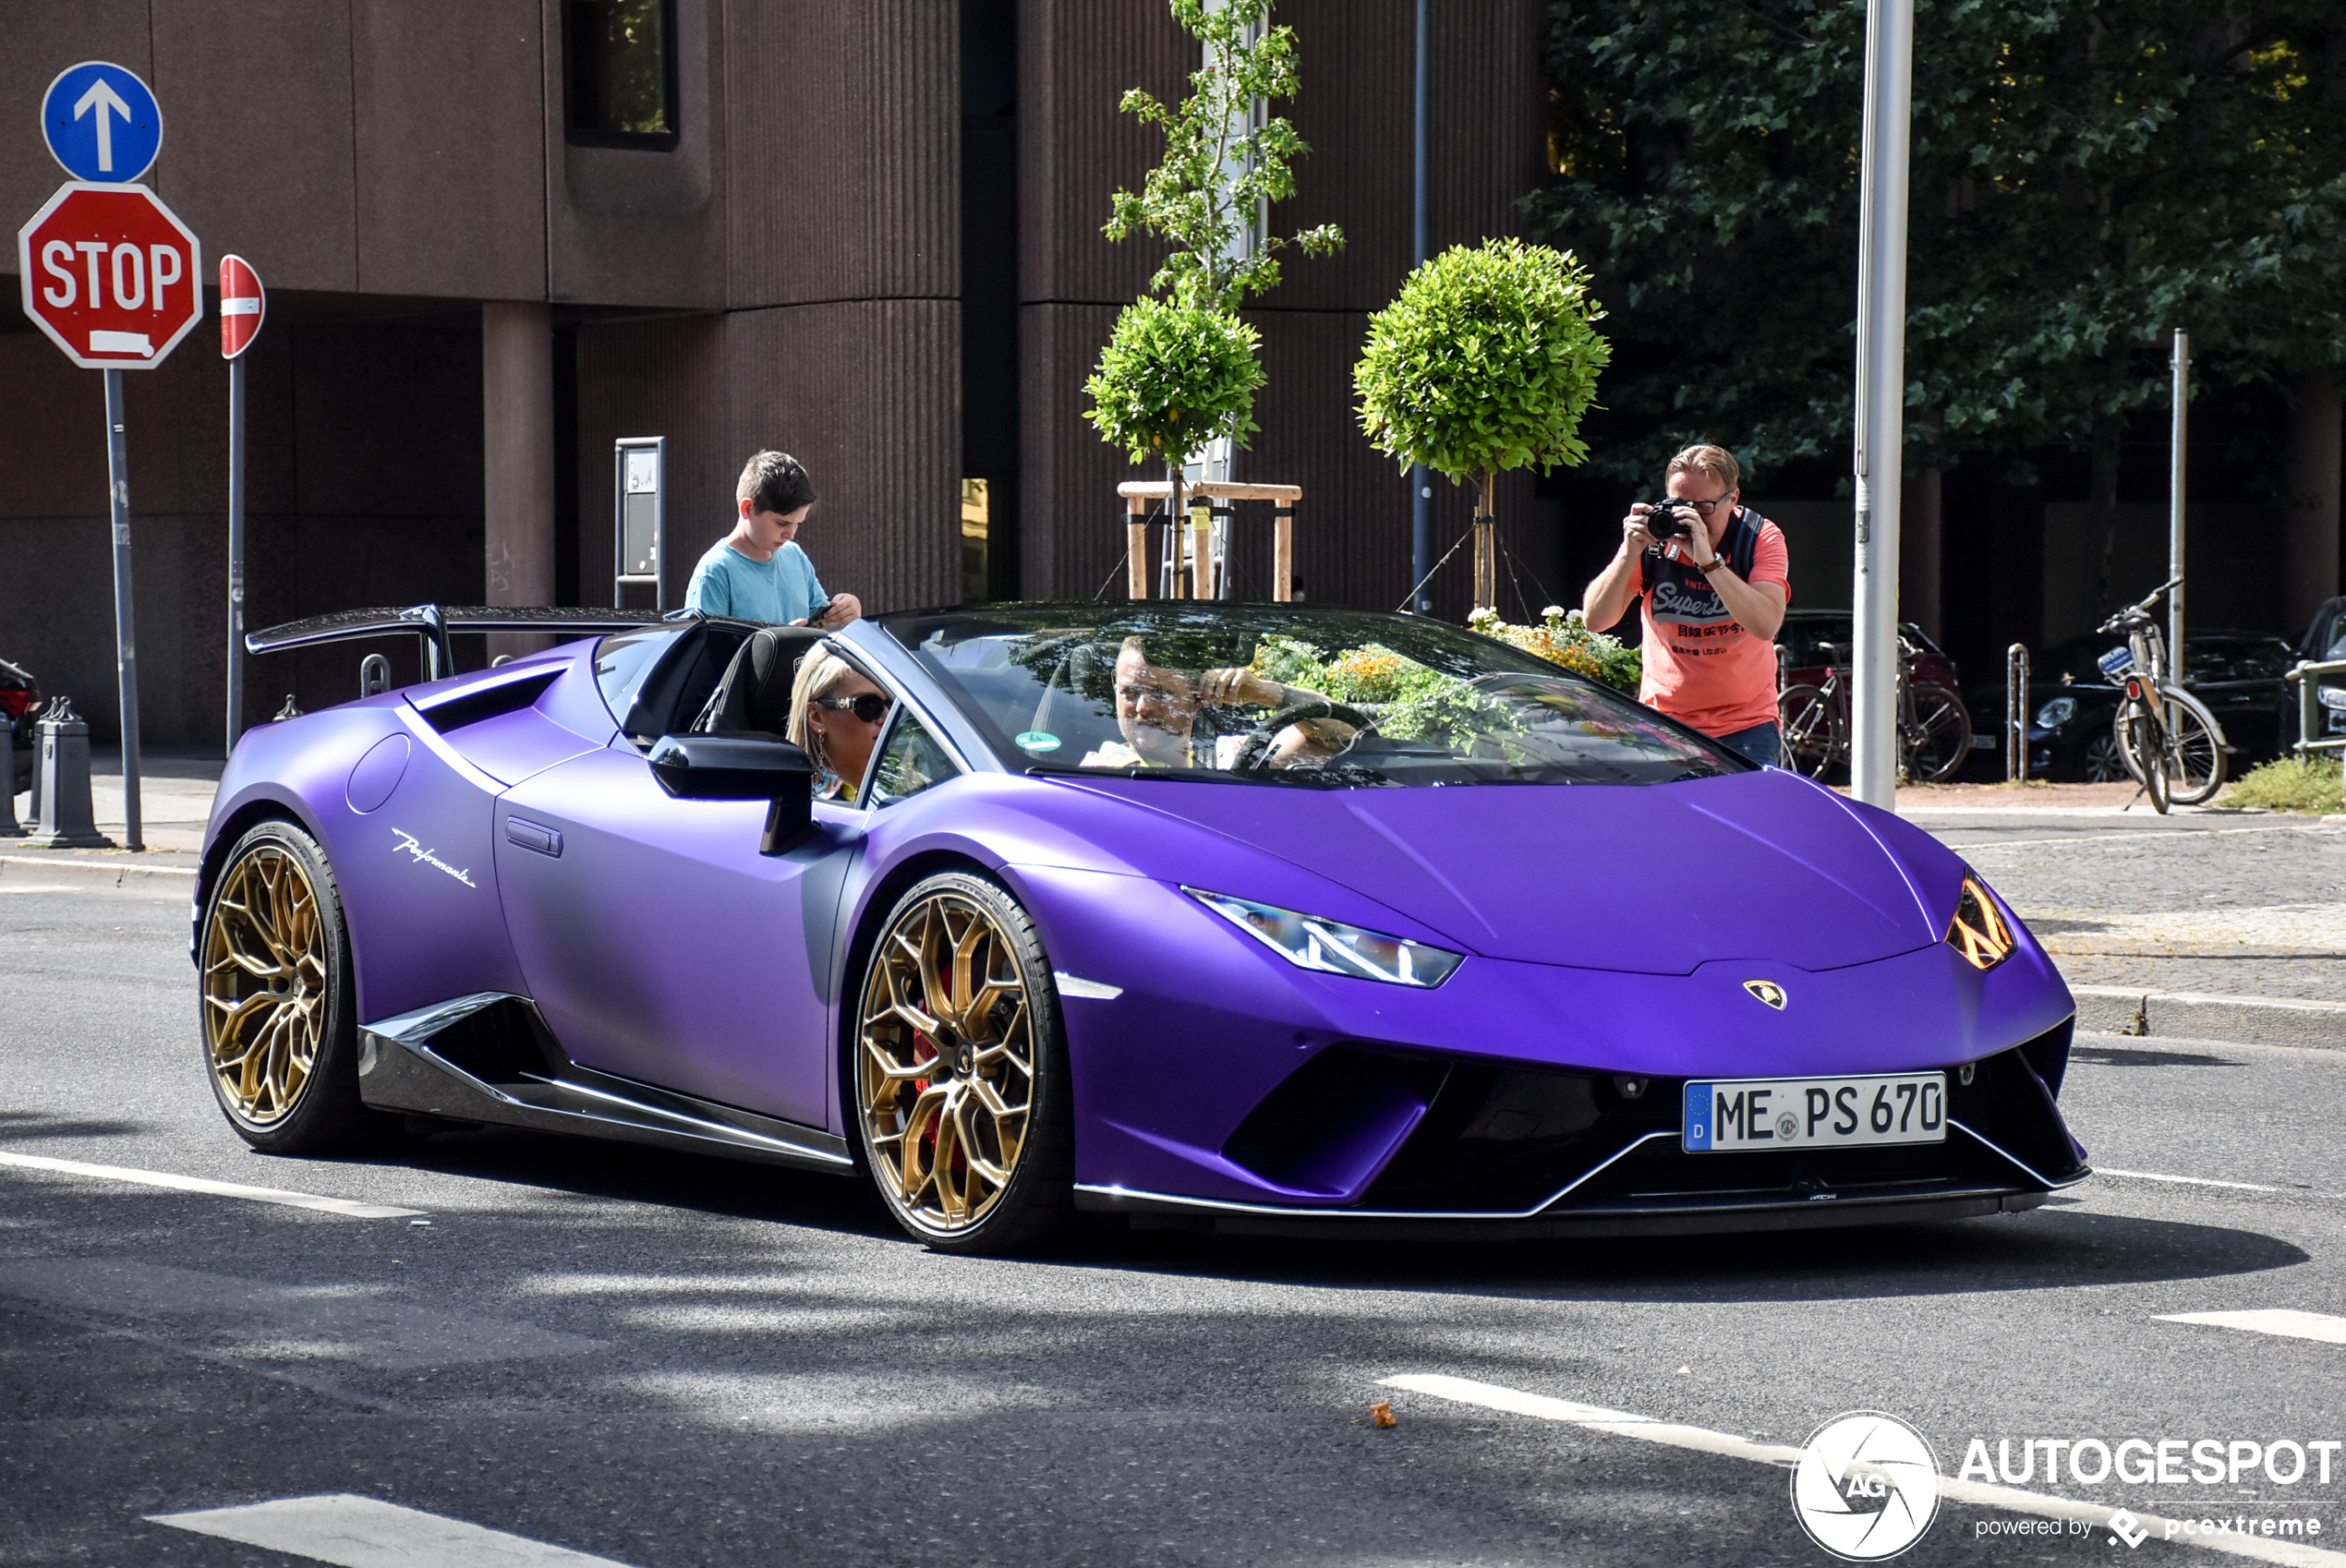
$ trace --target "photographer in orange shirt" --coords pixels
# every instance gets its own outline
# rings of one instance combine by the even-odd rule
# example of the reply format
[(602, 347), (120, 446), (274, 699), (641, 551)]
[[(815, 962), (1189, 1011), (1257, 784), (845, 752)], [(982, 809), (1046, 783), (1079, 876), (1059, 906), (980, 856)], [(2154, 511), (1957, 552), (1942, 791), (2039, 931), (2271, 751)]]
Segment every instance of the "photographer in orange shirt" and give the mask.
[(1623, 545), (1584, 593), (1583, 616), (1589, 628), (1607, 631), (1624, 619), (1632, 598), (1642, 596), (1642, 682), (1639, 700), (1706, 733), (1753, 761), (1775, 766), (1780, 754), (1774, 639), (1788, 605), (1787, 549), (1778, 525), (1739, 504), (1739, 467), (1725, 449), (1707, 444), (1688, 447), (1672, 458), (1666, 469), (1664, 502), (1634, 504), (1623, 521)]

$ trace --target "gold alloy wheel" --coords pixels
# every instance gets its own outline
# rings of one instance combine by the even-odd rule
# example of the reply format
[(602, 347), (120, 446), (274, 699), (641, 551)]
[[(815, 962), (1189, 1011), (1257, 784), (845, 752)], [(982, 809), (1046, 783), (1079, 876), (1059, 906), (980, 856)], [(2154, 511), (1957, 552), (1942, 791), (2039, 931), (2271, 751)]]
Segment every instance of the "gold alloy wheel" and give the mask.
[(299, 861), (280, 844), (259, 843), (226, 870), (214, 899), (204, 943), (202, 987), (206, 1046), (217, 1091), (236, 1117), (257, 1126), (274, 1125), (298, 1105), (316, 1063), (325, 1025), (330, 933), (318, 907), (317, 892)]
[(960, 1231), (977, 1224), (993, 1210), (1014, 1176), (1027, 1135), (1035, 1095), (1033, 1010), (1010, 937), (982, 905), (964, 894), (943, 890), (921, 901), (892, 923), (877, 946), (865, 987), (858, 1041), (859, 1101), (868, 1143), (883, 1186), (909, 1218), (933, 1231)]

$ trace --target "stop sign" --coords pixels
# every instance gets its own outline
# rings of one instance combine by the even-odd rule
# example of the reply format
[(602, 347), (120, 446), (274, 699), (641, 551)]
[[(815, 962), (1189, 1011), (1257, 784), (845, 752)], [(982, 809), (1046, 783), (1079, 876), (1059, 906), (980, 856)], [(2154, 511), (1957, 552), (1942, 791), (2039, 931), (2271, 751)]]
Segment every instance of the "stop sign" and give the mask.
[(18, 259), (24, 310), (78, 366), (94, 368), (146, 368), (158, 365), (203, 316), (200, 242), (145, 186), (74, 183), (65, 184), (18, 233)]

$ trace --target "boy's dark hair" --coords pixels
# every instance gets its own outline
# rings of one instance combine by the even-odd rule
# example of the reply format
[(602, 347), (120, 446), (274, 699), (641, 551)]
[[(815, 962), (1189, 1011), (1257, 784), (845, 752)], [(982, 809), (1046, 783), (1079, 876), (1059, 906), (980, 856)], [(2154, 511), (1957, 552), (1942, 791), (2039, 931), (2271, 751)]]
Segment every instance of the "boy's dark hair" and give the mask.
[(785, 452), (770, 450), (758, 452), (747, 462), (737, 485), (737, 500), (755, 500), (755, 510), (786, 514), (818, 500), (804, 470), (795, 458)]

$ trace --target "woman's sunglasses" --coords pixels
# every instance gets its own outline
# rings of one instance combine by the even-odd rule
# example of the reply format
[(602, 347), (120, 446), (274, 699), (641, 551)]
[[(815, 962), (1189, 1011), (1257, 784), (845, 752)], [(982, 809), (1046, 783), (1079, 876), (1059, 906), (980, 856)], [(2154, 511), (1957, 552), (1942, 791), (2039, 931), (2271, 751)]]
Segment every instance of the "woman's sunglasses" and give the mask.
[(859, 719), (869, 724), (877, 724), (888, 711), (889, 700), (880, 694), (865, 693), (850, 697), (819, 697), (813, 699), (816, 704), (829, 709), (850, 711)]

